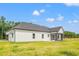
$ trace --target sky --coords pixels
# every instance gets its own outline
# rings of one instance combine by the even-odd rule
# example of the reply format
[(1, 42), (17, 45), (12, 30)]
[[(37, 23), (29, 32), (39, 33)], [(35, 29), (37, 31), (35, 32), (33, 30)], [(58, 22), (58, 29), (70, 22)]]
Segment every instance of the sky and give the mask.
[(70, 31), (74, 32), (79, 33), (79, 4), (77, 3), (0, 3), (0, 16), (2, 16), (6, 17), (7, 22), (8, 21), (12, 21), (19, 22), (17, 21), (22, 22), (28, 22), (40, 25), (50, 27), (48, 28), (59, 26), (63, 26), (64, 30), (66, 31)]

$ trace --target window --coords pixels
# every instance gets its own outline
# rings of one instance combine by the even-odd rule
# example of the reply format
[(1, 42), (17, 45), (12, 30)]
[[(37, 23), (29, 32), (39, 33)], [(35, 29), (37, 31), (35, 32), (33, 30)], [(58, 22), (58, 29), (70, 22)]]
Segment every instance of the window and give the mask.
[(54, 40), (54, 35), (52, 35), (52, 36)]
[(42, 34), (42, 40), (44, 38), (44, 34)]
[(35, 34), (33, 32), (33, 39), (35, 39)]
[(49, 38), (49, 33), (48, 36)]
[(13, 32), (12, 34), (12, 39), (13, 37)]

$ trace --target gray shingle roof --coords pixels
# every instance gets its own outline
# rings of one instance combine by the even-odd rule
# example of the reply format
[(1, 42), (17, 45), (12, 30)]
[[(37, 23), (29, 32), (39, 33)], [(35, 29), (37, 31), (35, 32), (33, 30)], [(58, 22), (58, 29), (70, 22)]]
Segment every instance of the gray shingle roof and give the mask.
[(50, 32), (58, 32), (60, 29), (61, 27), (62, 29), (61, 25), (60, 27), (55, 27), (50, 29)]
[(24, 24), (20, 24), (14, 27), (16, 29), (20, 29), (29, 30), (42, 31), (49, 32), (49, 28), (47, 27), (34, 24), (30, 23), (26, 23)]
[(39, 31), (48, 32), (52, 32), (50, 31), (54, 32), (58, 32), (61, 27), (47, 28), (49, 27), (41, 26), (36, 24), (28, 23), (23, 23), (25, 24), (21, 23), (23, 24), (19, 24), (13, 28), (15, 29), (19, 29), (28, 30)]

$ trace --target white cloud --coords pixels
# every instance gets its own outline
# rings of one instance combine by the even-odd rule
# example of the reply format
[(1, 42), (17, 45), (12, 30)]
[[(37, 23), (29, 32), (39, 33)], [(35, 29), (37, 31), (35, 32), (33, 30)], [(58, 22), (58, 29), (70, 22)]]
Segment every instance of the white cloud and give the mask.
[(47, 18), (46, 21), (51, 23), (52, 22), (56, 21), (55, 20), (55, 18)]
[(41, 13), (37, 10), (34, 10), (32, 15), (39, 16), (40, 14)]
[(56, 20), (61, 21), (65, 20), (64, 19), (64, 16), (60, 15), (59, 14), (57, 18), (56, 19)]
[(79, 3), (65, 3), (66, 6), (79, 6)]
[(79, 21), (77, 20), (73, 20), (73, 23), (78, 23)]
[(46, 21), (50, 22), (54, 22), (57, 21), (55, 22), (62, 21), (64, 20), (64, 16), (63, 16), (59, 14), (58, 17), (54, 18), (47, 18)]
[(32, 14), (32, 15), (37, 16), (42, 15), (40, 14), (45, 12), (45, 9), (40, 9), (42, 10), (37, 11), (39, 10), (34, 10)]
[(77, 20), (69, 20), (68, 23), (70, 24), (73, 23), (71, 24), (79, 23), (79, 21)]
[(44, 13), (45, 11), (45, 9), (41, 9), (40, 12), (40, 13)]

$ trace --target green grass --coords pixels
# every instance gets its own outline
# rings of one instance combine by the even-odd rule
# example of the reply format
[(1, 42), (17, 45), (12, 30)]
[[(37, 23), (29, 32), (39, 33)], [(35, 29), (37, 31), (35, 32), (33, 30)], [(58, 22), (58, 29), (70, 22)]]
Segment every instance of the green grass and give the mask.
[(77, 39), (74, 38), (72, 39), (66, 39), (63, 41), (48, 42), (40, 42), (42, 41), (38, 42), (15, 42), (1, 41), (0, 44), (0, 56), (79, 56), (79, 38), (75, 38)]

